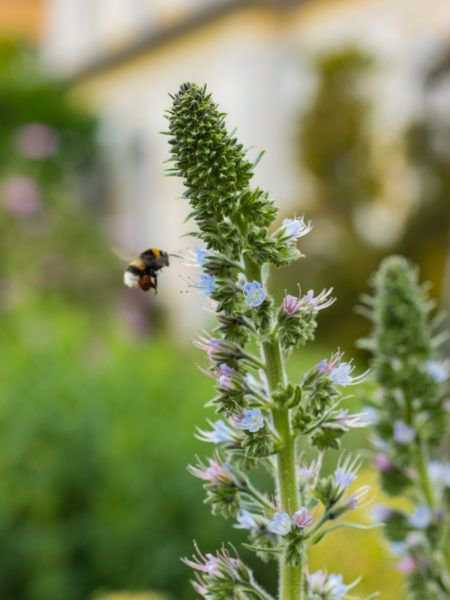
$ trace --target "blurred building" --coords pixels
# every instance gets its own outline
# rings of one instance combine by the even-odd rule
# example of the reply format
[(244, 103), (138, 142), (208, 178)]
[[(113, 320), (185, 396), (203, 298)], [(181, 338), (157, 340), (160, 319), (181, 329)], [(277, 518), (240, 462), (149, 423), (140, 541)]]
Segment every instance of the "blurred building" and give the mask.
[[(107, 163), (109, 225), (116, 245), (132, 254), (151, 244), (181, 252), (191, 243), (180, 238), (190, 227), (182, 223), (188, 209), (180, 199), (180, 182), (164, 176), (164, 162), (168, 156), (167, 138), (159, 133), (167, 128), (163, 112), (170, 106), (169, 92), (175, 92), (183, 81), (206, 82), (223, 109), (229, 114), (229, 126), (238, 128), (240, 137), (256, 156), (261, 147), (268, 152), (258, 168), (257, 182), (270, 192), (283, 210), (288, 210), (301, 196), (308, 198), (308, 177), (301, 175), (293, 149), (296, 143), (294, 123), (307, 104), (315, 83), (308, 61), (316, 52), (350, 44), (358, 45), (374, 54), (382, 67), (371, 90), (377, 107), (374, 120), (380, 167), (386, 169), (385, 197), (380, 199), (381, 209), (357, 218), (375, 243), (383, 243), (383, 237), (395, 235), (405, 215), (414, 185), (396, 142), (398, 134), (421, 105), (416, 73), (440, 39), (450, 39), (450, 1), (397, 0), (48, 0), (43, 45), (44, 60), (54, 72), (71, 79), (75, 91), (99, 114)], [(189, 286), (185, 268), (178, 264), (162, 275), (160, 301), (173, 308), (172, 321), (178, 333), (197, 327), (201, 315), (197, 293), (183, 293)], [(394, 212), (381, 210), (386, 202), (395, 207)]]

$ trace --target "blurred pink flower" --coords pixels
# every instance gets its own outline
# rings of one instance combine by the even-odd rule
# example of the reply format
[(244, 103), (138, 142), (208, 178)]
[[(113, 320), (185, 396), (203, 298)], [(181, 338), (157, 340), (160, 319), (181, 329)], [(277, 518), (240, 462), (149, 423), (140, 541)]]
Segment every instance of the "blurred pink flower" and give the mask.
[(5, 208), (13, 215), (17, 217), (28, 217), (33, 215), (41, 209), (41, 194), (36, 182), (33, 178), (26, 176), (14, 176), (5, 180), (1, 189)]
[(40, 123), (30, 123), (22, 127), (16, 132), (15, 139), (16, 149), (26, 158), (32, 160), (40, 160), (48, 158), (56, 153), (58, 149), (58, 137), (55, 131), (47, 125)]
[(401, 559), (397, 566), (399, 570), (400, 571), (406, 574), (409, 574), (415, 571), (417, 567), (417, 563), (415, 559), (408, 555)]

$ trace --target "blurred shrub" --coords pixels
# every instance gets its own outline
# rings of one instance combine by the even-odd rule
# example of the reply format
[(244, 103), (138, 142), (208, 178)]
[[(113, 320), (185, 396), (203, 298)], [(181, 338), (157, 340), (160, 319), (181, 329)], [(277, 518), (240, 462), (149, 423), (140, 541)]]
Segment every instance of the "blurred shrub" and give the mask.
[(4, 558), (0, 565), (0, 597), (22, 600), (83, 600), (99, 589), (164, 589), (172, 592), (176, 598), (191, 597), (187, 571), (178, 558), (191, 553), (194, 537), (206, 549), (212, 550), (221, 538), (226, 523), (211, 518), (203, 505), (201, 488), (186, 472), (186, 464), (193, 460), (198, 447), (193, 434), (196, 425), (203, 422), (205, 401), (210, 387), (184, 354), (164, 344), (132, 346), (120, 341), (82, 311), (68, 310), (59, 303), (46, 300), (45, 304), (18, 308), (0, 323), (0, 352), (5, 358), (0, 365), (0, 544)]

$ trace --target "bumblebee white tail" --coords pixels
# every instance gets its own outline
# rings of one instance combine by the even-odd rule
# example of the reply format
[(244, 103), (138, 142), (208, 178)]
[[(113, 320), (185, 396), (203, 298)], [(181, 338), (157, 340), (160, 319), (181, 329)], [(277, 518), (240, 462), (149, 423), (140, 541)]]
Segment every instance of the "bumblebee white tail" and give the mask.
[(136, 288), (139, 287), (139, 277), (129, 271), (125, 271), (124, 274), (123, 278), (124, 284), (128, 287), (132, 288)]

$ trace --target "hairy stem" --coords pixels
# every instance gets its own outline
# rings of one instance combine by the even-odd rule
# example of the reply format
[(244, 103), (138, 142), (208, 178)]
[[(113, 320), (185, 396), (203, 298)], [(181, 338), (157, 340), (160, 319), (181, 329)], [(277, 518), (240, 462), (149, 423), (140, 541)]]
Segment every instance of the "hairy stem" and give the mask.
[[(298, 509), (299, 503), (296, 469), (296, 456), (295, 439), (291, 427), (289, 409), (285, 408), (274, 408), (272, 412), (273, 422), (282, 442), (282, 447), (276, 458), (276, 479), (278, 498), (281, 510), (291, 515)], [(278, 340), (274, 336), (272, 339), (263, 343), (263, 352), (265, 360), (267, 377), (270, 390), (275, 390), (279, 384), (286, 384), (286, 376)], [(302, 598), (303, 576), (303, 569), (296, 566), (291, 566), (286, 563), (285, 556), (280, 558), (280, 600), (298, 600)]]
[[(296, 468), (296, 441), (291, 426), (289, 408), (272, 408), (273, 423), (281, 441), (281, 448), (276, 458), (276, 476), (277, 498), (280, 510), (291, 515), (299, 508), (299, 489)], [(261, 349), (270, 392), (275, 391), (280, 384), (285, 386), (287, 379), (283, 357), (278, 338), (273, 333), (268, 340), (263, 341)], [(279, 562), (279, 600), (304, 600), (304, 558), (300, 567), (287, 564), (286, 557), (281, 555)], [(245, 270), (248, 279), (262, 281), (261, 269), (246, 257), (245, 264)]]
[(428, 468), (427, 466), (428, 462), (427, 457), (428, 453), (423, 441), (419, 438), (417, 442), (415, 461), (421, 489), (426, 502), (431, 509), (433, 509), (435, 505), (434, 498), (434, 494), (428, 472)]

